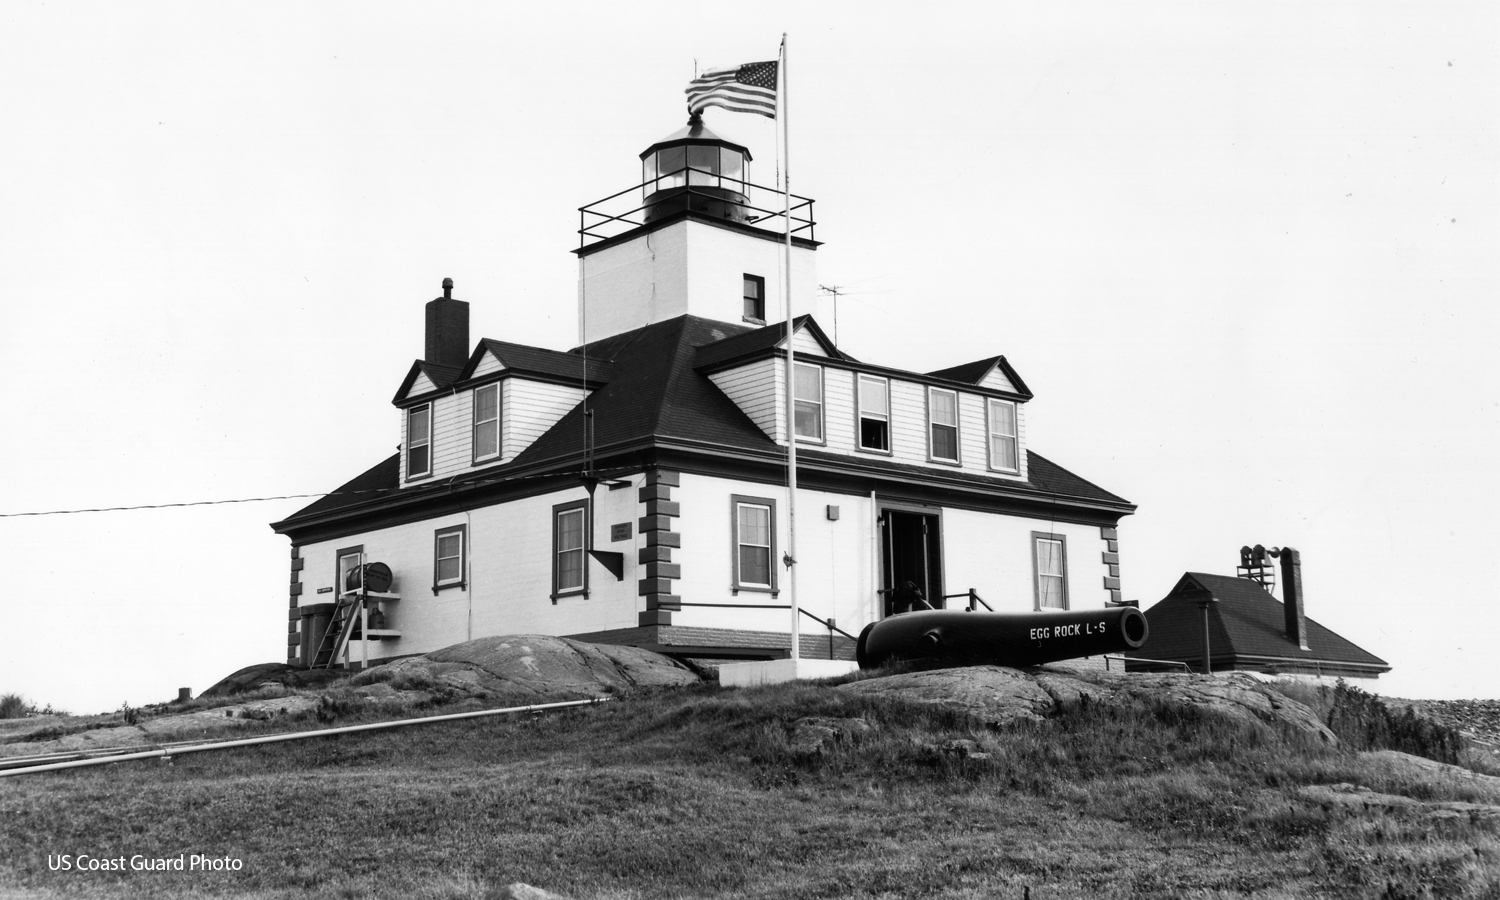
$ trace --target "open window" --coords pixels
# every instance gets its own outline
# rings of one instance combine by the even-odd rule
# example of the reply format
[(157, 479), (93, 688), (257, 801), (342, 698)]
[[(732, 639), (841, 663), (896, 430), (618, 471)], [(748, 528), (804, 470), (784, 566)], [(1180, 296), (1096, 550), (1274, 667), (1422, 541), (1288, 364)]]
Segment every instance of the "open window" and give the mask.
[(889, 379), (861, 374), (858, 378), (859, 449), (888, 454), (891, 450), (889, 403)]

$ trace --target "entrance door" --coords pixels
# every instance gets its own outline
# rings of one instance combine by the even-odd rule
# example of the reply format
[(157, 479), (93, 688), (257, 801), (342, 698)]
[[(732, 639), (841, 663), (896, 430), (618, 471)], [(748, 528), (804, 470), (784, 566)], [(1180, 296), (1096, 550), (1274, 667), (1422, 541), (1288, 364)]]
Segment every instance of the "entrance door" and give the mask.
[(909, 581), (920, 590), (924, 599), (934, 608), (943, 608), (942, 555), (940, 521), (938, 514), (891, 509), (885, 509), (881, 516), (883, 552), (883, 615), (888, 616), (895, 612), (894, 601), (896, 591)]

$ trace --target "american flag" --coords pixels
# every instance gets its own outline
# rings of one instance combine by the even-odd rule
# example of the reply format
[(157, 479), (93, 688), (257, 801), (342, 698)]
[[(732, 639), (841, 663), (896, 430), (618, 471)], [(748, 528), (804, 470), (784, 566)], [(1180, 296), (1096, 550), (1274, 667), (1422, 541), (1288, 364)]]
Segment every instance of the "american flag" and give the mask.
[(777, 61), (766, 61), (708, 70), (691, 82), (686, 90), (690, 112), (696, 114), (708, 107), (718, 107), (737, 112), (753, 113), (776, 119)]

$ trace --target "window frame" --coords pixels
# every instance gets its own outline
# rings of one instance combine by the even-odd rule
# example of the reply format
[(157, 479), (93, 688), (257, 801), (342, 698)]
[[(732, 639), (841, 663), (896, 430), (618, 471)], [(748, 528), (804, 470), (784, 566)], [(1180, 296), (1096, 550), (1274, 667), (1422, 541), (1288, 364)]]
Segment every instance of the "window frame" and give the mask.
[[(428, 477), (433, 474), (433, 457), (432, 446), (434, 411), (432, 401), (408, 407), (406, 411), (405, 428), (405, 447), (402, 449), (407, 481)], [(412, 453), (419, 447), (412, 441), (412, 417), (419, 412), (426, 413), (426, 437), (420, 446), (426, 450), (426, 468), (418, 473), (412, 470)]]
[[(435, 596), (442, 590), (453, 588), (466, 589), (468, 556), (467, 524), (458, 524), (436, 529), (434, 533), (434, 558), (432, 591)], [(456, 579), (443, 580), (440, 576), (440, 566), (443, 559), (453, 557), (443, 557), (441, 551), (442, 538), (456, 535), (459, 539), (459, 550), (457, 557), (459, 564), (459, 573)]]
[[(777, 543), (776, 500), (769, 498), (735, 494), (730, 496), (731, 572), (731, 594), (743, 592), (767, 593), (774, 597), (779, 594), (776, 551)], [(742, 506), (762, 507), (768, 509), (768, 563), (768, 585), (741, 581), (741, 549), (743, 545), (740, 540), (740, 510)]]
[[(860, 452), (889, 456), (893, 455), (893, 429), (891, 418), (892, 380), (887, 377), (859, 372), (855, 372), (855, 447)], [(885, 411), (882, 415), (885, 426), (885, 437), (886, 445), (884, 449), (869, 447), (864, 444), (863, 437), (864, 432), (863, 423), (866, 417), (864, 407), (864, 384), (865, 380), (883, 382), (885, 387)], [(871, 417), (872, 422), (878, 420)]]
[[(799, 442), (820, 445), (827, 445), (826, 411), (826, 372), (822, 365), (799, 362), (794, 363), (792, 374), (793, 383), (792, 396), (791, 437)], [(798, 403), (816, 403), (817, 413), (818, 434), (815, 438), (797, 433), (797, 421), (796, 408)], [(796, 381), (797, 370), (804, 368), (814, 370), (818, 376), (818, 397), (816, 401), (802, 399), (797, 396)]]
[[(1034, 610), (1039, 611), (1055, 609), (1065, 611), (1070, 609), (1066, 539), (1064, 535), (1035, 531), (1031, 533), (1032, 549), (1034, 600)], [(1062, 606), (1058, 607), (1042, 605), (1043, 593), (1041, 587), (1042, 576), (1039, 551), (1042, 541), (1052, 542), (1059, 545), (1059, 555), (1060, 573), (1056, 577), (1060, 578)]]
[[(1009, 474), (1020, 474), (1019, 418), (1019, 404), (1014, 401), (1000, 398), (988, 397), (986, 401), (986, 445), (988, 466), (990, 470)], [(997, 464), (994, 452), (994, 441), (997, 436), (1007, 438), (1011, 441), (1016, 466), (1008, 468)], [(1013, 430), (1008, 436), (995, 431), (995, 417), (992, 411), (997, 404), (1009, 405), (1011, 412), (1011, 422)]]
[[(501, 382), (495, 382), (475, 387), (472, 392), (472, 416), (471, 439), (472, 464), (498, 460), (502, 457), (501, 434), (502, 406), (502, 395)], [(495, 396), (494, 415), (493, 419), (480, 420), (480, 392), (493, 389)], [(493, 426), (495, 441), (494, 453), (480, 454), (480, 427)]]
[[(591, 547), (591, 520), (588, 499), (581, 499), (552, 506), (552, 561), (551, 598), (555, 604), (560, 598), (578, 596), (587, 597), (589, 592), (589, 551)], [(562, 567), (560, 541), (562, 517), (577, 511), (582, 516), (581, 531), (581, 545), (565, 552), (571, 552), (575, 549), (580, 553), (580, 585), (566, 588), (561, 586)]]
[[(364, 544), (349, 547), (335, 549), (335, 560), (334, 595), (336, 600), (341, 599), (346, 593), (343, 583), (344, 570), (341, 565), (344, 558), (352, 555), (358, 558), (356, 565), (364, 565)], [(361, 588), (364, 582), (361, 578)]]
[[(754, 316), (744, 313), (744, 307), (742, 304), (742, 320), (753, 324), (766, 325), (766, 302), (765, 277), (743, 272), (743, 281), (755, 283), (758, 293), (756, 300), (759, 316)], [(752, 298), (743, 296), (742, 301), (748, 301)]]
[[(961, 397), (957, 390), (928, 385), (926, 392), (927, 453), (928, 462), (958, 466), (962, 466), (961, 418)], [(953, 395), (953, 425), (934, 422), (934, 407), (933, 398), (934, 392)], [(935, 451), (934, 429), (938, 427), (952, 428), (954, 437), (954, 454), (953, 458), (936, 456)]]

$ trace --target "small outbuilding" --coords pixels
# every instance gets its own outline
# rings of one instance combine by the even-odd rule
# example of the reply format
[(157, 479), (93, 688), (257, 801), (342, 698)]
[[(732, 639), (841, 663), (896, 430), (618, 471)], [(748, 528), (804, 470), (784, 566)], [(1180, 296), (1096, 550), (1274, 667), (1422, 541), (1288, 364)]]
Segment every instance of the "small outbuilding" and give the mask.
[(1274, 579), (1258, 577), (1255, 567), (1237, 577), (1191, 572), (1185, 573), (1165, 597), (1145, 612), (1151, 635), (1146, 647), (1125, 653), (1127, 671), (1181, 671), (1184, 664), (1194, 672), (1205, 671), (1205, 633), (1206, 629), (1208, 672), (1243, 671), (1300, 678), (1323, 679), (1374, 679), (1391, 669), (1388, 663), (1304, 615), (1300, 580), (1300, 555), (1290, 547), (1278, 551), (1282, 561), (1285, 603), (1273, 597)]

